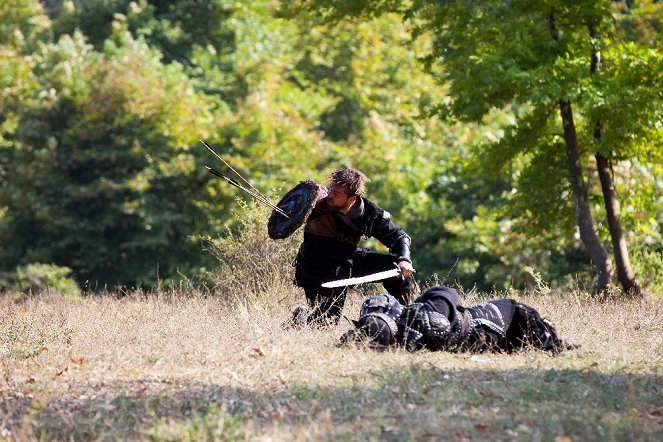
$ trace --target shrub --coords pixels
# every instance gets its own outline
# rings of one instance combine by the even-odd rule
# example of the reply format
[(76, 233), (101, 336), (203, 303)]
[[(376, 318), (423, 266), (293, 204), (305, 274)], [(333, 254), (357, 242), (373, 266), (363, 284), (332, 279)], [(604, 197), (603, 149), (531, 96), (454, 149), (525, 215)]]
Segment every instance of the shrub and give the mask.
[(239, 222), (235, 228), (228, 228), (223, 235), (217, 238), (205, 238), (207, 251), (220, 261), (216, 276), (215, 292), (233, 301), (247, 302), (268, 296), (276, 296), (280, 299), (293, 293), (294, 268), (292, 264), (303, 235), (300, 230), (288, 238), (280, 240), (272, 240), (267, 234), (267, 221), (271, 212), (269, 208), (253, 203), (248, 204), (238, 200), (239, 209), (234, 212)]
[(79, 286), (71, 276), (73, 271), (69, 268), (51, 264), (35, 263), (18, 267), (13, 274), (9, 276), (8, 287), (9, 291), (14, 293), (20, 297), (27, 295), (61, 295), (71, 297), (78, 297), (81, 293)]
[(645, 290), (650, 294), (659, 297), (663, 297), (663, 250), (658, 250), (650, 248), (638, 248), (633, 251), (632, 260), (634, 264), (634, 269), (639, 282)]

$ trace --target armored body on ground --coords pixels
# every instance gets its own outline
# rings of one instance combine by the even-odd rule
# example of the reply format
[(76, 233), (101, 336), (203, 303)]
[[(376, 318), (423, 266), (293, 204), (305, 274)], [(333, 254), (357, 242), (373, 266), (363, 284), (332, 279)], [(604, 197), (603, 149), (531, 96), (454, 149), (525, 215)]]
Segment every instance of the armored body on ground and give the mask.
[(354, 343), (365, 343), (374, 348), (381, 349), (399, 346), (411, 351), (426, 349), (433, 351), (472, 352), (477, 353), (489, 351), (511, 353), (527, 348), (535, 348), (557, 354), (566, 347), (559, 337), (552, 322), (541, 317), (535, 308), (512, 299), (496, 299), (480, 305), (465, 307), (458, 304), (458, 294), (455, 289), (443, 286), (435, 286), (427, 290), (412, 303), (406, 306), (401, 304), (391, 294), (369, 296), (362, 305), (359, 319), (354, 322), (355, 327), (344, 334), (341, 339), (342, 346)]

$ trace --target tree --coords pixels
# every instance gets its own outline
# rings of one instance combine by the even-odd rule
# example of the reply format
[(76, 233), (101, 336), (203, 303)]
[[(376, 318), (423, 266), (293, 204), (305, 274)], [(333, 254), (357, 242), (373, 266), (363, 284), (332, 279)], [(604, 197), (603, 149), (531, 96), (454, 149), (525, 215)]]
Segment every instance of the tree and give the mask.
[(9, 142), (3, 149), (3, 163), (12, 165), (6, 171), (6, 185), (0, 191), (0, 205), (6, 207), (8, 215), (0, 239), (7, 265), (13, 266), (39, 262), (52, 263), (73, 269), (79, 282), (93, 288), (119, 285), (152, 284), (159, 278), (175, 277), (179, 269), (188, 269), (200, 264), (200, 246), (189, 236), (205, 230), (209, 219), (199, 206), (207, 179), (194, 147), (199, 136), (209, 130), (205, 98), (196, 93), (178, 65), (163, 66), (159, 61), (160, 55), (126, 35), (121, 45), (108, 44), (103, 53), (93, 51), (80, 34), (62, 37), (57, 44), (44, 45), (32, 57), (31, 75), (39, 82), (25, 94), (14, 110), (17, 126)]
[[(616, 40), (612, 17), (612, 2), (579, 1), (571, 3), (554, 0), (536, 3), (516, 1), (492, 1), (464, 2), (423, 0), (404, 6), (396, 2), (367, 2), (351, 7), (341, 2), (305, 2), (294, 9), (322, 12), (326, 17), (369, 16), (386, 10), (399, 12), (423, 33), (435, 35), (433, 48), (427, 60), (430, 65), (441, 64), (449, 90), (450, 102), (439, 104), (438, 113), (445, 118), (481, 122), (497, 109), (511, 109), (515, 123), (505, 128), (505, 136), (496, 143), (487, 143), (482, 152), (486, 169), (509, 165), (521, 158), (527, 159), (522, 165), (525, 169), (542, 167), (539, 159), (561, 150), (565, 154), (569, 188), (573, 197), (580, 237), (596, 269), (598, 292), (606, 292), (612, 285), (612, 263), (595, 226), (591, 203), (590, 184), (584, 177), (590, 154), (598, 152), (598, 158), (615, 159), (638, 158), (645, 147), (655, 157), (661, 156), (660, 130), (657, 125), (661, 118), (661, 56), (656, 44), (628, 43), (632, 50), (622, 52), (623, 43)], [(591, 54), (596, 53), (597, 45), (606, 53), (615, 52), (613, 64), (596, 73), (591, 70)], [(517, 186), (530, 199), (546, 198), (546, 188), (527, 189)], [(633, 113), (624, 121), (616, 121), (621, 112), (615, 103), (625, 96), (627, 108)], [(617, 214), (611, 207), (615, 198), (608, 185), (604, 187), (613, 228)], [(624, 65), (641, 66), (629, 72), (630, 85), (620, 81)], [(618, 261), (618, 272), (628, 274), (623, 256)], [(617, 229), (613, 229), (614, 243), (623, 252)], [(593, 137), (594, 129), (601, 120), (602, 138)], [(617, 143), (629, 137), (637, 142)], [(627, 290), (633, 287), (628, 281), (626, 277), (624, 286)], [(644, 86), (634, 94), (631, 88)], [(642, 63), (643, 51), (649, 54)], [(590, 27), (598, 33), (593, 37)]]
[(108, 39), (115, 33), (118, 20), (125, 21), (129, 32), (136, 38), (143, 38), (151, 46), (161, 51), (165, 63), (176, 61), (186, 66), (191, 66), (193, 56), (197, 49), (211, 46), (220, 52), (231, 53), (234, 48), (234, 34), (228, 25), (232, 12), (229, 2), (221, 0), (204, 1), (190, 0), (173, 1), (169, 0), (74, 0), (66, 2), (60, 8), (52, 7), (56, 37), (73, 34), (77, 30), (85, 35), (91, 45), (100, 50)]
[(235, 19), (234, 14), (244, 8), (241, 3), (218, 0), (207, 1), (189, 0), (176, 1), (164, 0), (72, 0), (59, 7), (52, 7), (55, 36), (70, 35), (77, 30), (85, 35), (87, 39), (97, 50), (101, 50), (108, 39), (114, 38), (119, 28), (124, 28), (136, 39), (141, 39), (161, 53), (163, 63), (177, 62), (183, 66), (186, 73), (196, 82), (196, 86), (210, 95), (216, 95), (226, 102), (232, 104), (237, 95), (246, 92), (241, 78), (233, 73), (236, 49), (236, 30), (232, 25), (243, 19)]

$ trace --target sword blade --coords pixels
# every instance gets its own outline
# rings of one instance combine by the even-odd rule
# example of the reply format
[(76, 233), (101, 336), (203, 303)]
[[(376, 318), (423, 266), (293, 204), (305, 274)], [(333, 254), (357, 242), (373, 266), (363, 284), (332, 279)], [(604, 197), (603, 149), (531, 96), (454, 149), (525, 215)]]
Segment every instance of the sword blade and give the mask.
[(368, 282), (372, 282), (381, 281), (392, 277), (399, 276), (401, 272), (400, 268), (396, 268), (389, 270), (375, 273), (360, 277), (355, 277), (333, 281), (323, 283), (321, 286), (325, 288), (332, 288), (346, 286), (355, 285)]

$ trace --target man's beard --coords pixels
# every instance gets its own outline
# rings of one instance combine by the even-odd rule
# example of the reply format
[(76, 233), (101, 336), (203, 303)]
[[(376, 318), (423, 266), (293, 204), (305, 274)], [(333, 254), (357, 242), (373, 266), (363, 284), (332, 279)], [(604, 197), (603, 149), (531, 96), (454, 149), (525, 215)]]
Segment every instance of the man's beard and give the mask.
[(328, 198), (327, 202), (327, 206), (328, 205), (330, 209), (339, 211), (341, 212), (346, 210), (349, 208), (350, 202), (348, 201), (347, 200), (345, 204), (333, 204)]

